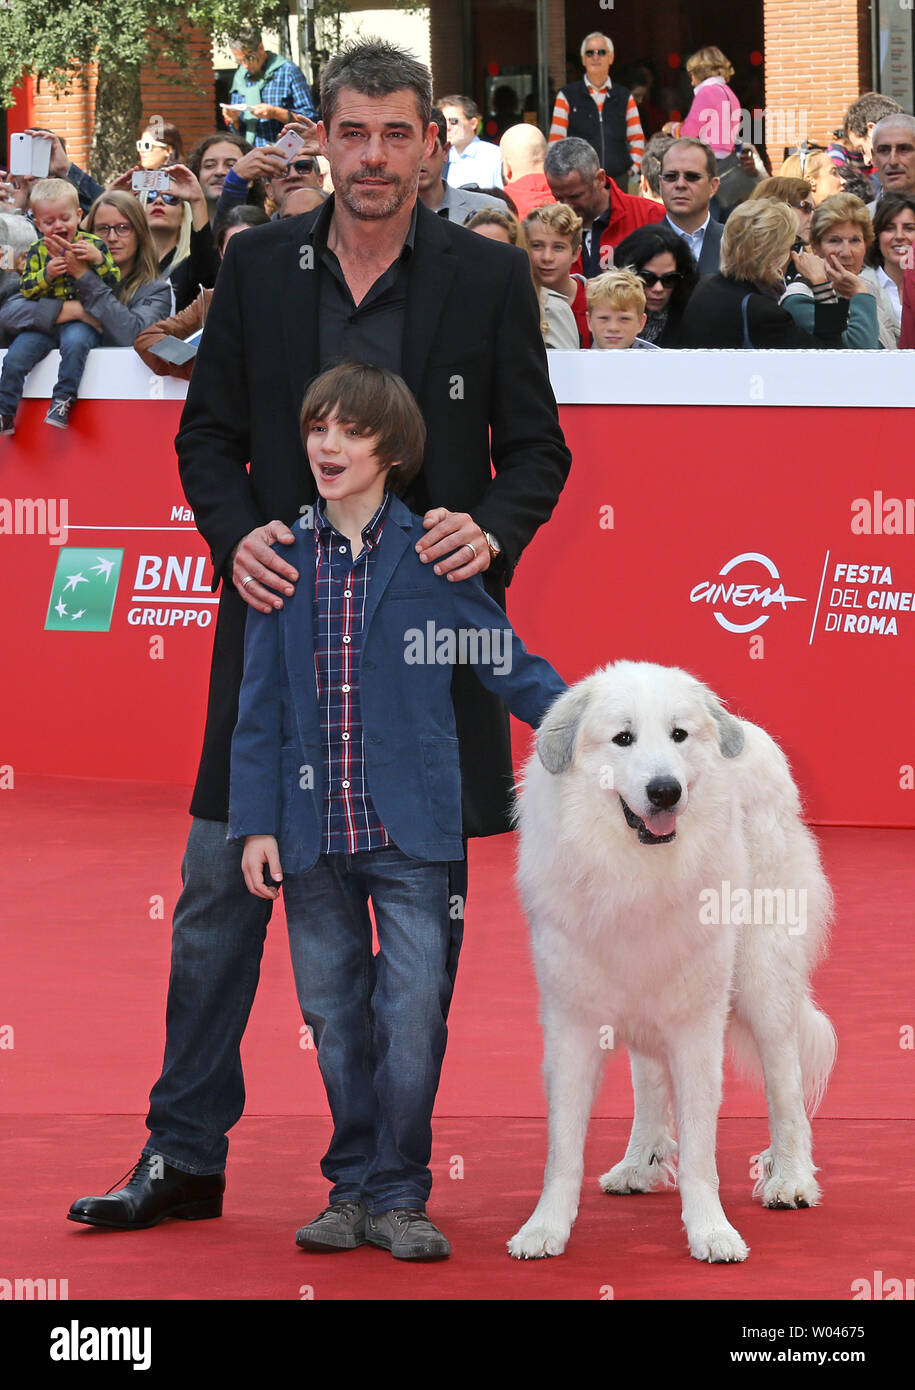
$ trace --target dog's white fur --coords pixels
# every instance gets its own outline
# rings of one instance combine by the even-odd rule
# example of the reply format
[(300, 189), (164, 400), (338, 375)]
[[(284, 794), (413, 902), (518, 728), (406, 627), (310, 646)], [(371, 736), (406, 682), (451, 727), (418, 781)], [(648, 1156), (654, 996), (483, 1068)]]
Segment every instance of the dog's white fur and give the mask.
[[(741, 1261), (749, 1250), (720, 1205), (715, 1150), (725, 1037), (763, 1065), (770, 1124), (770, 1147), (759, 1156), (755, 1192), (767, 1207), (811, 1206), (819, 1201), (807, 1108), (814, 1112), (834, 1063), (837, 1040), (829, 1019), (812, 1004), (808, 975), (825, 946), (832, 901), (813, 837), (801, 822), (798, 794), (783, 753), (764, 731), (727, 713), (713, 693), (684, 671), (643, 663), (617, 662), (569, 689), (552, 707), (538, 733), (537, 750), (525, 768), (517, 815), (520, 832), (519, 886), (529, 922), (541, 1000), (550, 1142), (543, 1191), (533, 1214), (507, 1244), (513, 1257), (528, 1258), (562, 1254), (577, 1213), (583, 1172), (584, 1140), (609, 1041), (628, 1047), (636, 1104), (627, 1153), (599, 1181), (606, 1193), (645, 1192), (676, 1179), (676, 1150), (683, 1219), (691, 1254), (702, 1261)], [(730, 890), (806, 890), (806, 923), (707, 924), (708, 889), (726, 895)], [(643, 843), (624, 817), (621, 799), (648, 825), (667, 835), (671, 815), (658, 817), (645, 788), (658, 777), (676, 779), (682, 788), (671, 842)]]

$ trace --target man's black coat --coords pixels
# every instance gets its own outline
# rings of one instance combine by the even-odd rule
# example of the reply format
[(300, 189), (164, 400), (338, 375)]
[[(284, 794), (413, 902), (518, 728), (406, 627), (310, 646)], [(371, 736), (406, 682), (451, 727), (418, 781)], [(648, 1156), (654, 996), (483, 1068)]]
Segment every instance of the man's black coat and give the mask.
[[(191, 811), (202, 818), (224, 820), (228, 817), (229, 753), (241, 679), (246, 606), (231, 582), (230, 554), (241, 538), (273, 518), (292, 523), (316, 494), (299, 432), (299, 411), (306, 387), (318, 372), (318, 278), (305, 238), (321, 209), (231, 238), (211, 303), (176, 441), (182, 483), (199, 529), (210, 547), (215, 576), (223, 581), (214, 645), (204, 746)], [(419, 515), (432, 505), (468, 513), (504, 547), (504, 567), (489, 569), (483, 582), (503, 607), (505, 586), (523, 549), (554, 508), (570, 466), (551, 386), (526, 254), (440, 219), (418, 204), (404, 328), (402, 373), (420, 405), (428, 429), (423, 468), (405, 499)], [(499, 699), (486, 692), (468, 668), (456, 669), (454, 695), (461, 749), (465, 834), (486, 835), (506, 830), (511, 771), (507, 715)]]

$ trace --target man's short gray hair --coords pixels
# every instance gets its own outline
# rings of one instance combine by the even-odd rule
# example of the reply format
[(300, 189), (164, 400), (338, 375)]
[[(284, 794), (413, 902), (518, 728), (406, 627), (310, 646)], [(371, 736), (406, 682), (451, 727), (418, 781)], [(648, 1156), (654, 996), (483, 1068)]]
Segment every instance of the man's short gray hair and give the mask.
[(432, 76), (430, 70), (411, 53), (375, 37), (352, 42), (329, 61), (320, 77), (321, 111), (325, 128), (329, 129), (341, 89), (350, 88), (362, 95), (375, 98), (387, 96), (409, 88), (415, 95), (423, 132), (431, 120), (432, 98)]
[(879, 134), (885, 127), (894, 126), (899, 126), (908, 130), (911, 135), (915, 138), (915, 118), (901, 111), (887, 115), (874, 125), (872, 136), (872, 145), (877, 146)]
[(547, 178), (565, 179), (576, 172), (586, 179), (594, 179), (600, 167), (599, 159), (595, 150), (587, 141), (578, 137), (566, 137), (550, 144), (544, 161), (544, 171)]
[(581, 57), (584, 58), (585, 50), (588, 44), (592, 39), (596, 38), (600, 39), (606, 43), (609, 51), (609, 55), (612, 59), (614, 55), (614, 46), (612, 40), (606, 35), (597, 31), (593, 31), (584, 38), (581, 45), (580, 52)]

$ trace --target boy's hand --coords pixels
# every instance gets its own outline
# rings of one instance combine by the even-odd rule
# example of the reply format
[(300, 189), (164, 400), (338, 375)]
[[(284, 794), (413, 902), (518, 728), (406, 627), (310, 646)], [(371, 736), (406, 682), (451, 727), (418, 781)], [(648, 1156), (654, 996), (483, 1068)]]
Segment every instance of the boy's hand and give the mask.
[(49, 259), (45, 268), (45, 277), (48, 281), (52, 281), (66, 274), (67, 272), (67, 265), (64, 256), (56, 256)]
[(253, 895), (272, 900), (278, 898), (279, 888), (266, 885), (264, 881), (264, 868), (268, 869), (271, 877), (279, 881), (283, 877), (276, 838), (265, 834), (246, 837), (242, 860), (242, 870), (247, 888)]
[(245, 602), (258, 611), (266, 613), (283, 607), (282, 599), (269, 591), (274, 590), (289, 597), (294, 593), (293, 585), (299, 578), (298, 572), (278, 556), (270, 547), (276, 540), (292, 545), (295, 538), (284, 522), (276, 520), (253, 531), (239, 542), (232, 554), (232, 580)]
[(100, 249), (89, 242), (85, 240), (79, 240), (70, 244), (75, 255), (90, 265), (103, 263), (104, 257)]
[(423, 524), (429, 533), (416, 543), (416, 549), (424, 563), (435, 562), (434, 569), (436, 574), (447, 574), (452, 581), (465, 580), (489, 568), (491, 558), (484, 532), (468, 514), (451, 512), (444, 508), (433, 508), (424, 515)]
[(99, 252), (87, 242), (77, 242), (68, 244), (64, 257), (67, 272), (74, 277), (78, 278), (87, 273), (92, 257), (102, 259)]

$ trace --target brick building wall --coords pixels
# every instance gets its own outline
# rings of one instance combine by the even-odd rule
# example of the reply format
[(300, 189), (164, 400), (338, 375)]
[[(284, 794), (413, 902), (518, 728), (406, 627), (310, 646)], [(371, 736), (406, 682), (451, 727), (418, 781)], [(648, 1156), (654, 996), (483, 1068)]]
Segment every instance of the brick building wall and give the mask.
[(794, 144), (794, 140), (781, 140), (775, 122), (781, 118), (784, 131), (790, 132), (791, 123), (806, 127), (806, 140), (816, 144), (827, 144), (832, 130), (840, 126), (847, 107), (870, 83), (869, 31), (866, 16), (867, 6), (860, 0), (764, 0), (766, 94), (768, 151), (774, 174), (781, 165), (784, 144)]

